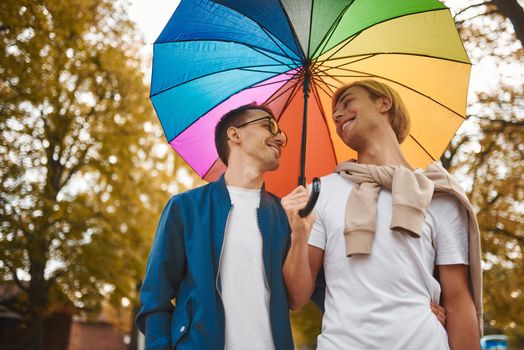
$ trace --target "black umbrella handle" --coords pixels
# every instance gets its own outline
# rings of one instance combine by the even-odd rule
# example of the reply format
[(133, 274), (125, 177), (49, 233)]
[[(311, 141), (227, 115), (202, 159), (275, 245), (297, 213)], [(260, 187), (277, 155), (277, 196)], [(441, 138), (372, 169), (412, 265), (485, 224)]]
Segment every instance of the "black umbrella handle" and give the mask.
[(311, 194), (309, 199), (305, 207), (298, 212), (299, 216), (301, 217), (305, 217), (309, 215), (312, 211), (314, 208), (319, 196), (321, 187), (321, 183), (319, 177), (314, 177), (316, 178), (313, 178)]

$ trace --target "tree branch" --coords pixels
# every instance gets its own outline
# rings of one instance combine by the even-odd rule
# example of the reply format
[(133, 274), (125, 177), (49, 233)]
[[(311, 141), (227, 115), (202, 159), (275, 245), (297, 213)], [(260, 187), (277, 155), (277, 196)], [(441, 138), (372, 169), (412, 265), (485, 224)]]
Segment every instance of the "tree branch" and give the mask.
[(472, 194), (476, 192), (476, 186), (477, 180), (479, 176), (479, 172), (481, 171), (481, 167), (484, 163), (486, 158), (496, 144), (496, 141), (491, 140), (491, 141), (480, 154), (480, 156), (475, 159), (475, 162), (473, 168), (474, 168), (473, 181), (471, 192)]
[(81, 167), (85, 165), (85, 161), (87, 154), (89, 151), (93, 146), (94, 145), (90, 145), (86, 147), (86, 148), (81, 154), (78, 160), (77, 164), (74, 165), (69, 171), (65, 178), (61, 181), (60, 188), (61, 188), (67, 184), (67, 183), (71, 178)]
[(26, 292), (29, 292), (29, 288), (22, 283), (19, 279), (16, 272), (16, 269), (11, 266), (7, 261), (7, 259), (4, 259), (3, 262), (9, 271), (12, 276), (14, 281), (19, 288)]
[(487, 6), (494, 3), (493, 1), (488, 1), (486, 2), (480, 3), (471, 5), (466, 7), (455, 14), (454, 18), (455, 18), (461, 14), (472, 8), (483, 6)]
[(460, 141), (453, 145), (451, 143), (446, 151), (450, 153), (450, 155), (446, 157), (446, 152), (444, 152), (440, 160), (442, 164), (443, 167), (447, 170), (449, 170), (451, 166), (452, 161), (454, 157), (458, 152), (461, 146), (465, 143), (469, 141), (469, 139), (468, 135), (463, 135)]
[(521, 43), (521, 45), (524, 49), (524, 10), (517, 0), (494, 0), (492, 1), (498, 9), (501, 14), (506, 17), (510, 20), (513, 26), (517, 38)]
[(490, 200), (488, 201), (488, 205), (490, 206), (494, 205), (496, 201), (500, 198), (501, 198), (502, 194), (499, 192), (498, 191), (497, 195)]
[(65, 273), (65, 269), (57, 269), (50, 278), (49, 277), (45, 283), (45, 288), (48, 290), (55, 282), (57, 278), (61, 276)]
[(484, 16), (489, 15), (500, 13), (498, 10), (492, 10), (484, 13), (478, 14), (474, 16), (463, 20), (457, 21), (455, 21), (456, 25), (459, 26), (460, 26), (466, 21), (472, 20), (472, 19)]
[(520, 244), (520, 245), (524, 244), (524, 237), (518, 235), (513, 232), (509, 231), (505, 229), (502, 229), (495, 227), (492, 228), (488, 230), (491, 231), (495, 233), (496, 234), (500, 234), (508, 238), (517, 240)]
[(524, 126), (524, 121), (510, 121), (502, 119), (493, 119), (485, 116), (473, 115), (468, 115), (468, 118), (475, 118), (493, 123), (497, 123), (501, 124), (505, 126), (511, 126), (520, 127)]

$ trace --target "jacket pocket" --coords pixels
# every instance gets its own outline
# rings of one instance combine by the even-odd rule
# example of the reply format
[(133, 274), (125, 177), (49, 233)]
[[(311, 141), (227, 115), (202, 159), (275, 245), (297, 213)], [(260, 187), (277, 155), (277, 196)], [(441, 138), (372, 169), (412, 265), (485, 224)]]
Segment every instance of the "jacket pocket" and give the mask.
[(176, 349), (177, 343), (181, 340), (184, 335), (188, 333), (190, 327), (191, 319), (191, 300), (187, 300), (185, 303), (181, 304), (177, 303), (174, 310), (171, 321), (171, 333), (172, 349)]

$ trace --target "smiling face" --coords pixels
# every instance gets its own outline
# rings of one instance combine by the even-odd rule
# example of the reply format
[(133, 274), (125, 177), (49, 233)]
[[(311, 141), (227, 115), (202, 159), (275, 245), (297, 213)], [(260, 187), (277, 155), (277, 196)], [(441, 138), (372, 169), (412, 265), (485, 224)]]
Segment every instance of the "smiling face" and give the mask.
[(379, 128), (389, 124), (387, 120), (387, 113), (390, 107), (389, 100), (383, 96), (373, 100), (367, 90), (359, 86), (353, 86), (346, 90), (338, 100), (335, 106), (333, 116), (337, 133), (346, 145), (358, 152), (372, 137), (374, 131)]
[[(243, 126), (236, 129), (241, 138), (240, 146), (242, 153), (256, 163), (259, 168), (263, 171), (270, 171), (278, 168), (281, 151), (284, 141), (282, 134), (273, 135), (270, 131), (271, 129), (270, 120), (266, 119), (255, 121), (257, 119), (269, 116), (266, 111), (257, 109), (250, 109), (245, 112), (243, 119)], [(252, 123), (248, 122), (256, 121)]]

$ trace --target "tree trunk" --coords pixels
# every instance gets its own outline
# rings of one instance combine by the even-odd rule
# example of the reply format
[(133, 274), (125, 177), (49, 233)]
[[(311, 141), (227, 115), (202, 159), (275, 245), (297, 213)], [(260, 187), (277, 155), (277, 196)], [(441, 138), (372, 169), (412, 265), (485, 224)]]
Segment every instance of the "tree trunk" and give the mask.
[(521, 42), (521, 45), (524, 49), (524, 10), (517, 0), (494, 0), (492, 1), (501, 13), (510, 20), (514, 28), (517, 39)]
[(44, 346), (43, 335), (44, 335), (43, 328), (43, 313), (34, 312), (34, 310), (31, 310), (31, 314), (28, 323), (27, 343), (25, 348), (28, 350), (43, 350)]
[(44, 274), (46, 264), (45, 255), (45, 244), (41, 239), (37, 239), (29, 244), (30, 267), (29, 271), (31, 279), (28, 292), (29, 300), (29, 317), (27, 325), (28, 329), (26, 349), (31, 350), (44, 350), (44, 311), (47, 307), (48, 291)]

